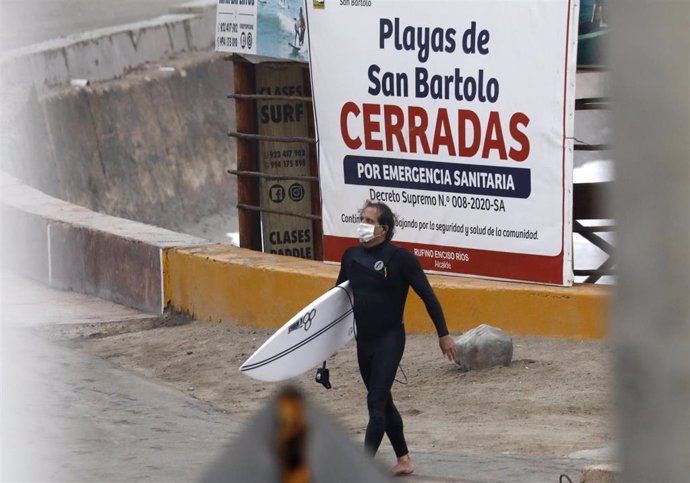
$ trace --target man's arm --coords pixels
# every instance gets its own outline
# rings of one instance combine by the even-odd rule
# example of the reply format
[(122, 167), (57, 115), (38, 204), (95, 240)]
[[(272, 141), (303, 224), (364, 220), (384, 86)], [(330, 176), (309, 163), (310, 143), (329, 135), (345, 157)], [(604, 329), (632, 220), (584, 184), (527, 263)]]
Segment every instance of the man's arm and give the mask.
[(347, 262), (349, 258), (348, 255), (348, 251), (346, 250), (341, 259), (341, 264), (339, 274), (336, 282), (336, 286), (348, 280), (346, 269)]
[(424, 303), (427, 311), (434, 324), (439, 337), (445, 336), (449, 333), (447, 328), (443, 311), (441, 306), (431, 286), (416, 257), (407, 251), (404, 255), (404, 268), (406, 276), (415, 293), (417, 293)]
[(455, 360), (456, 352), (456, 345), (447, 328), (443, 311), (439, 301), (432, 288), (416, 257), (408, 252), (406, 252), (405, 271), (411, 286), (424, 302), (426, 309), (434, 324), (439, 338), (439, 345), (444, 356), (451, 361)]
[(457, 346), (453, 339), (450, 335), (446, 335), (439, 338), (439, 345), (443, 354), (449, 361), (453, 362), (456, 358)]

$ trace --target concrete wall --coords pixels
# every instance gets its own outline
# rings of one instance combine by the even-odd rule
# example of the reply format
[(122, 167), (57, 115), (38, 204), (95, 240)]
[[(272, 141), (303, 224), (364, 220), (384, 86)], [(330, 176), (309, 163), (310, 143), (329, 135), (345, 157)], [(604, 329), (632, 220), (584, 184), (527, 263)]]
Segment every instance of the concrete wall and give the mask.
[(226, 134), (234, 122), (234, 112), (226, 95), (233, 90), (231, 63), (212, 53), (198, 53), (192, 56), (166, 61), (165, 66), (176, 69), (171, 72), (163, 71), (156, 65), (133, 73), (124, 78), (81, 88), (67, 88), (40, 95), (34, 89), (13, 115), (10, 128), (15, 134), (3, 147), (2, 169), (48, 194), (100, 212), (174, 229), (179, 223), (223, 210), (235, 210), (235, 179), (225, 172), (235, 166), (235, 144)]
[(39, 43), (0, 54), (0, 78), (3, 85), (28, 84), (40, 92), (58, 86), (68, 85), (71, 79), (85, 79), (95, 83), (119, 77), (143, 64), (160, 60), (184, 52), (209, 50), (214, 46), (215, 38), (216, 2), (212, 0), (196, 0), (172, 8), (170, 14), (138, 22), (113, 27), (103, 28)]
[[(161, 313), (167, 306), (200, 319), (276, 329), (304, 306), (334, 285), (339, 267), (320, 262), (267, 254), (220, 244), (123, 219), (100, 214), (51, 197), (6, 176), (0, 199), (3, 220), (12, 222), (11, 230), (4, 225), (2, 240), (3, 264), (21, 273), (56, 287), (91, 294), (152, 313)], [(581, 338), (602, 338), (608, 335), (609, 288), (587, 284), (566, 288), (431, 275), (430, 280), (444, 308), (449, 328), (453, 332), (464, 331), (483, 323), (499, 327), (514, 335), (533, 335)], [(409, 332), (434, 332), (421, 300), (411, 293), (406, 310), (406, 327)]]
[(187, 246), (207, 242), (201, 239), (128, 220), (100, 214), (49, 196), (4, 174), (0, 187), (0, 215), (3, 221), (0, 254), (2, 265), (24, 275), (56, 288), (90, 294), (150, 313), (162, 313), (167, 304), (164, 295), (164, 251), (174, 246)]
[[(226, 96), (234, 90), (232, 63), (211, 51), (215, 36), (215, 1), (199, 0), (175, 7), (172, 14), (141, 22), (109, 28), (38, 44), (0, 55), (0, 169), (48, 194), (96, 211), (176, 230), (208, 215), (236, 210), (236, 179), (226, 171), (235, 167), (235, 142), (226, 134), (235, 125), (234, 107)], [(71, 87), (71, 79), (89, 80), (90, 84), (84, 87)]]

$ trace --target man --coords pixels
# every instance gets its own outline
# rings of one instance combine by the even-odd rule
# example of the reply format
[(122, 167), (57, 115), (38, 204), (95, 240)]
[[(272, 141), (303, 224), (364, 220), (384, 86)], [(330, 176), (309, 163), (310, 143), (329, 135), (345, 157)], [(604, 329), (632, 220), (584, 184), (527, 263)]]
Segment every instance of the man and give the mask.
[(360, 213), (360, 222), (357, 229), (361, 244), (347, 249), (343, 255), (337, 285), (349, 279), (354, 296), (354, 313), (357, 331), (357, 355), (360, 373), (367, 390), (367, 402), (369, 418), (365, 436), (365, 448), (374, 455), (380, 446), (384, 433), (388, 435), (398, 460), (391, 470), (393, 475), (411, 474), (415, 469), (409, 454), (403, 431), (403, 421), (392, 400), (391, 388), (404, 351), (405, 339), (403, 315), (406, 298), (410, 285), (421, 298), (435, 326), (443, 355), (452, 361), (455, 356), (456, 346), (448, 331), (441, 306), (415, 256), (408, 251), (391, 243), (395, 228), (395, 216), (386, 204), (367, 201)]
[(304, 42), (304, 37), (306, 29), (306, 23), (302, 8), (303, 7), (300, 7), (298, 19), (298, 33), (299, 47), (303, 46)]

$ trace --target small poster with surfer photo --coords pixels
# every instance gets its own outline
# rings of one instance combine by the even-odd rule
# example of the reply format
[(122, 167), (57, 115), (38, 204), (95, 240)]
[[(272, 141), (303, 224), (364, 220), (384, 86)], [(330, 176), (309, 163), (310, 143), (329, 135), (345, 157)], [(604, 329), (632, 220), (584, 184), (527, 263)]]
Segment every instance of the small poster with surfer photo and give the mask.
[[(227, 3), (227, 0), (219, 0), (217, 15), (217, 34), (216, 51), (223, 52), (248, 53), (268, 57), (302, 61), (309, 61), (306, 13), (303, 0), (259, 0), (253, 4), (253, 8), (247, 8), (239, 13), (231, 13), (233, 6)], [(234, 14), (237, 19), (238, 26), (256, 24), (256, 30), (254, 38), (254, 49), (250, 52), (241, 38), (237, 41), (226, 41), (222, 38), (228, 30), (232, 31), (232, 27), (225, 27), (229, 20)]]

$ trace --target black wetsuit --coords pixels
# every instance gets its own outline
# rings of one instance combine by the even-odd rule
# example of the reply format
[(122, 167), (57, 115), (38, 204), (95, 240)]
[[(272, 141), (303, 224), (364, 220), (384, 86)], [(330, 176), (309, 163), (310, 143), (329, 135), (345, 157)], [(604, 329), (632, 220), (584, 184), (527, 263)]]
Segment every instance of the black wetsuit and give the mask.
[(423, 301), (440, 337), (448, 334), (442, 309), (417, 259), (408, 251), (389, 242), (385, 242), (370, 248), (360, 245), (348, 248), (343, 255), (337, 284), (349, 279), (354, 295), (354, 313), (357, 331), (357, 355), (361, 375), (367, 389), (367, 400), (369, 419), (365, 437), (365, 447), (375, 455), (385, 432), (389, 438), (397, 457), (408, 453), (403, 431), (402, 419), (392, 400), (391, 389), (405, 346), (405, 333), (403, 323), (403, 313), (409, 287), (413, 288)]

